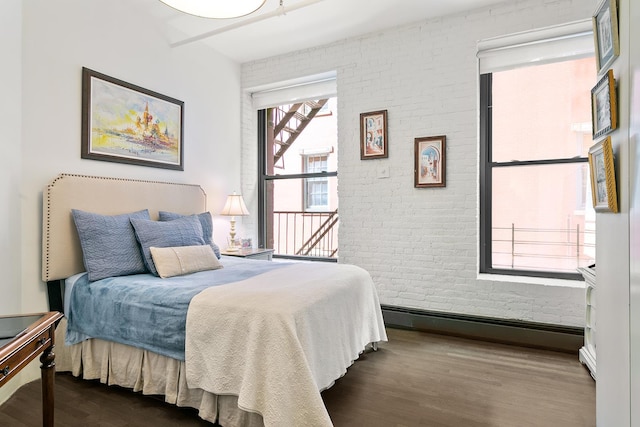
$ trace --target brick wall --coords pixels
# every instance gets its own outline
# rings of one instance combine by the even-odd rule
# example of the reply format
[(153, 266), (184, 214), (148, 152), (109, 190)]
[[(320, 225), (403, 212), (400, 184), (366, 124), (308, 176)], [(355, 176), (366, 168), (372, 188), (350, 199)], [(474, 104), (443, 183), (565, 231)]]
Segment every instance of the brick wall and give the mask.
[[(577, 326), (584, 324), (584, 289), (571, 281), (514, 279), (478, 277), (478, 82), (476, 42), (481, 39), (589, 18), (596, 6), (596, 0), (528, 0), (513, 1), (467, 13), (425, 21), (242, 65), (242, 87), (247, 88), (331, 70), (337, 70), (338, 101), (340, 232), (340, 262), (356, 264), (369, 271), (375, 281), (382, 304), (450, 312)], [(416, 189), (413, 183), (414, 137), (447, 135), (446, 188)], [(359, 147), (359, 113), (388, 109), (389, 158), (361, 161)], [(243, 102), (243, 124), (242, 171), (243, 193), (255, 212), (257, 193), (256, 113), (246, 92)], [(258, 233), (256, 216), (244, 219), (243, 226), (248, 233)], [(389, 178), (378, 178), (381, 168), (389, 168)]]

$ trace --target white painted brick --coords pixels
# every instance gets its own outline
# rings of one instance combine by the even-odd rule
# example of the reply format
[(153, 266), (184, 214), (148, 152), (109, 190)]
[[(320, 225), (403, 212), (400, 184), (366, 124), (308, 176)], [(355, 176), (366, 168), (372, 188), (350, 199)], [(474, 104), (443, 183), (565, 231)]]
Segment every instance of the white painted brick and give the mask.
[[(590, 18), (598, 0), (511, 0), (475, 11), (421, 22), (242, 65), (242, 84), (247, 88), (333, 70), (337, 71), (338, 104), (340, 229), (340, 262), (356, 264), (368, 270), (376, 283), (381, 303), (431, 310), (579, 326), (584, 323), (584, 289), (482, 280), (477, 279), (478, 249), (478, 111), (476, 42), (480, 39)], [(413, 163), (414, 137), (447, 135), (447, 188), (415, 189), (413, 185)], [(388, 109), (389, 159), (361, 161), (359, 149), (359, 113)], [(252, 108), (249, 94), (245, 94), (243, 102), (243, 193), (252, 213), (257, 211), (256, 113)], [(257, 216), (243, 217), (243, 226), (257, 233)], [(377, 180), (378, 167), (383, 164), (389, 167), (390, 178)]]

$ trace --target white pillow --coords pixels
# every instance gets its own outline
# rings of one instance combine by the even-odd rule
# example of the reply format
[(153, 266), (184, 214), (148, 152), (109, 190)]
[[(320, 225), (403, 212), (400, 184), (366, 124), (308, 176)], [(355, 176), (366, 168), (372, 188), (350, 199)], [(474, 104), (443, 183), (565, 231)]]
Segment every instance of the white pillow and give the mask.
[(165, 278), (197, 272), (201, 271), (218, 269), (223, 267), (218, 260), (211, 246), (207, 245), (197, 245), (193, 246), (167, 247), (149, 247), (153, 261), (160, 277)]

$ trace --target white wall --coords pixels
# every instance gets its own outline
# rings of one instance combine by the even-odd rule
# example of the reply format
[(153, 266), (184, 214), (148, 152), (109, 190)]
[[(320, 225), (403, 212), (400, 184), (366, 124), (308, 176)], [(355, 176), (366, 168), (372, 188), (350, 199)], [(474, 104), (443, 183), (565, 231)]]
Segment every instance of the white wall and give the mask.
[[(3, 99), (0, 105), (3, 163), (0, 174), (0, 244), (2, 251), (0, 266), (4, 278), (1, 283), (0, 314), (47, 311), (46, 286), (41, 280), (41, 257), (42, 189), (60, 172), (201, 184), (208, 196), (208, 209), (215, 214), (221, 209), (227, 194), (240, 186), (240, 65), (199, 44), (172, 49), (156, 30), (157, 26), (146, 11), (136, 10), (129, 2), (105, 0), (31, 0), (27, 2), (8, 0), (0, 5), (0, 35), (3, 41), (0, 85)], [(184, 172), (81, 159), (81, 70), (83, 66), (184, 101)], [(214, 238), (222, 243), (228, 231), (228, 220), (214, 217)], [(23, 376), (10, 382), (12, 389), (28, 379)], [(0, 402), (12, 391), (3, 386)]]
[[(0, 171), (0, 255), (0, 269), (3, 273), (3, 279), (0, 283), (0, 315), (19, 311), (21, 300), (21, 258), (20, 225), (21, 221), (20, 208), (20, 184), (22, 163), (20, 154), (21, 136), (21, 38), (21, 0), (8, 0), (3, 2), (0, 17), (0, 54), (4, 63), (0, 70), (0, 92), (3, 98), (0, 104), (0, 144), (3, 159)], [(0, 404), (23, 383), (19, 377), (7, 383), (0, 390)]]
[[(640, 20), (640, 6), (638, 2), (629, 1), (629, 16), (624, 18), (623, 28), (628, 29), (629, 33), (628, 38), (630, 46), (629, 51), (630, 105), (629, 152), (628, 160), (630, 173), (629, 183), (630, 187), (630, 206), (630, 305), (630, 382), (631, 386), (629, 402), (640, 402), (640, 396), (640, 28), (637, 24)], [(631, 407), (630, 421), (632, 426), (640, 427), (640, 405), (634, 403)], [(603, 397), (602, 405), (608, 405), (610, 397)]]
[[(476, 43), (480, 39), (590, 18), (597, 0), (563, 0), (549, 1), (527, 0), (509, 2), (468, 13), (423, 22), (242, 65), (242, 87), (248, 88), (332, 70), (337, 70), (338, 104), (340, 228), (340, 262), (352, 263), (367, 269), (373, 277), (383, 304), (459, 313), (577, 326), (584, 325), (584, 290), (581, 282), (527, 279), (523, 282), (492, 276), (478, 277), (478, 79)], [(447, 188), (415, 189), (413, 183), (414, 137), (447, 135)], [(361, 161), (359, 150), (359, 113), (388, 109), (389, 159)], [(243, 193), (256, 211), (256, 114), (246, 93), (243, 103)], [(390, 170), (390, 178), (378, 179), (378, 173), (384, 167)], [(257, 224), (244, 223), (256, 232)]]
[(0, 173), (0, 254), (0, 269), (5, 277), (0, 284), (0, 313), (5, 313), (20, 305), (20, 223), (20, 186), (21, 164), (20, 151), (21, 129), (19, 125), (21, 118), (21, 68), (20, 64), (21, 28), (21, 0), (10, 0), (4, 4), (4, 9), (0, 16), (0, 39), (4, 40), (1, 53), (4, 64), (11, 64), (0, 68), (0, 91), (3, 95), (3, 100), (0, 104), (1, 147), (4, 159)]
[[(38, 311), (46, 308), (45, 285), (40, 281), (41, 193), (46, 184), (59, 173), (65, 172), (202, 184), (208, 196), (208, 207), (215, 213), (220, 210), (227, 193), (239, 185), (240, 100), (239, 65), (198, 44), (172, 49), (156, 31), (156, 25), (146, 11), (137, 10), (127, 2), (104, 0), (81, 1), (77, 0), (32, 0), (23, 3), (22, 96), (23, 107), (21, 156), (22, 162), (22, 245), (23, 262), (22, 311)], [(84, 66), (111, 76), (184, 101), (184, 172), (80, 159), (81, 117), (81, 70)], [(216, 219), (215, 236), (225, 236), (229, 222)]]
[[(637, 74), (638, 48), (637, 30), (633, 30), (630, 9), (635, 0), (619, 0), (619, 24), (620, 56), (611, 64), (617, 84), (618, 129), (610, 133), (615, 160), (619, 213), (598, 213), (596, 219), (597, 245), (596, 249), (597, 269), (596, 283), (597, 329), (596, 349), (597, 365), (596, 400), (597, 426), (629, 426), (631, 410), (630, 353), (630, 273), (632, 269), (629, 255), (636, 251), (629, 245), (638, 244), (638, 236), (630, 236), (630, 216), (632, 212), (631, 197), (639, 184), (632, 180), (637, 158), (631, 150), (633, 130), (630, 126), (631, 114), (630, 106), (634, 66)], [(636, 39), (632, 38), (632, 31), (636, 31)]]

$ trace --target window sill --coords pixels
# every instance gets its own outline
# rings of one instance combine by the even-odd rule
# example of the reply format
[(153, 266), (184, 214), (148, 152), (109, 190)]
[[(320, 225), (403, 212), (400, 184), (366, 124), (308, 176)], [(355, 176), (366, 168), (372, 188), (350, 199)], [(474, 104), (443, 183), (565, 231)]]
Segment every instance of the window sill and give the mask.
[(526, 276), (504, 275), (479, 273), (476, 280), (485, 281), (509, 282), (545, 286), (549, 286), (573, 288), (585, 288), (585, 282), (581, 280), (574, 280), (551, 278), (534, 277)]

